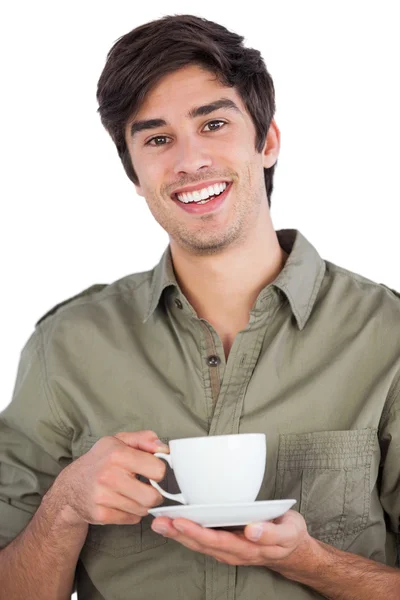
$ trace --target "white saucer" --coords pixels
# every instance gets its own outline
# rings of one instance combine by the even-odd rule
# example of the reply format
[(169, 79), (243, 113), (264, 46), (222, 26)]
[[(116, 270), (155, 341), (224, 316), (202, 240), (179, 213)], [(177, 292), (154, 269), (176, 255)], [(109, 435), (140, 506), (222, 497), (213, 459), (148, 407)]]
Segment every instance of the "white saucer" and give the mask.
[(256, 501), (251, 503), (225, 504), (219, 504), (209, 505), (201, 504), (168, 506), (149, 509), (148, 512), (156, 517), (164, 516), (172, 519), (181, 518), (185, 518), (205, 527), (219, 527), (242, 526), (246, 525), (252, 522), (272, 520), (282, 515), (290, 509), (297, 501), (293, 499), (276, 499), (278, 500), (260, 501)]

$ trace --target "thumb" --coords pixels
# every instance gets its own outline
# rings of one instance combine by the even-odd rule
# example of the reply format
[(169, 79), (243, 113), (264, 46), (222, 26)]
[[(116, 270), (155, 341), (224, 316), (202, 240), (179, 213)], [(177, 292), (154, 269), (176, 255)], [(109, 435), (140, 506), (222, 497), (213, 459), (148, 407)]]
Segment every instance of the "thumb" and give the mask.
[(162, 442), (154, 431), (148, 430), (143, 430), (136, 432), (120, 432), (114, 435), (114, 437), (131, 447), (153, 453), (158, 452), (169, 452), (169, 446)]

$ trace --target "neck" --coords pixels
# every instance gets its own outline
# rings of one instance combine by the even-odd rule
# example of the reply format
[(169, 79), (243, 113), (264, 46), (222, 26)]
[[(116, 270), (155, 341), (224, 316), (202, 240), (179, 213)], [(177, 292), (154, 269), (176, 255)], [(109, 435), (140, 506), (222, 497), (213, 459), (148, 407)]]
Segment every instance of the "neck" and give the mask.
[(199, 318), (203, 318), (215, 326), (221, 335), (233, 334), (247, 326), (250, 312), (261, 290), (275, 279), (283, 268), (288, 255), (281, 248), (270, 218), (260, 224), (259, 231), (253, 233), (246, 242), (234, 247), (227, 248), (219, 254), (205, 256), (187, 253), (171, 241), (171, 252), (176, 278), (184, 294), (196, 312)]

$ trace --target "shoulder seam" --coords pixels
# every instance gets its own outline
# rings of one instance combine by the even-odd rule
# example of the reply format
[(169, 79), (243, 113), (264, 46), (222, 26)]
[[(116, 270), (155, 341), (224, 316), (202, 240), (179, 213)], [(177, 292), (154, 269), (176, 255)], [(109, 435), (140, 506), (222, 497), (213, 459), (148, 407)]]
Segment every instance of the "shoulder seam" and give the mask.
[(74, 300), (87, 295), (98, 291), (102, 291), (109, 284), (95, 284), (84, 290), (82, 290), (78, 293), (58, 303), (49, 310), (36, 322), (35, 326), (37, 326), (44, 320), (48, 317), (57, 312), (63, 306), (68, 304)]
[[(72, 308), (69, 303), (75, 300), (80, 300), (79, 306), (83, 306), (90, 303), (95, 301), (93, 299), (85, 301), (85, 295), (78, 294), (58, 304), (51, 309), (40, 318), (37, 322), (35, 326), (40, 327), (43, 320), (48, 317), (53, 316), (51, 313), (55, 314), (68, 308)], [(103, 300), (114, 296), (123, 295), (130, 291), (134, 292), (147, 282), (151, 278), (151, 274), (148, 277), (133, 287), (124, 284), (124, 287), (117, 291), (112, 292), (107, 294), (104, 298), (100, 298), (94, 302), (102, 302)], [(112, 285), (113, 284), (95, 284), (98, 285), (104, 285), (104, 289)], [(98, 290), (100, 292), (104, 290)], [(72, 305), (76, 307), (76, 304)]]
[(346, 276), (357, 283), (364, 285), (369, 285), (379, 287), (379, 283), (369, 279), (360, 274), (354, 273), (340, 266), (335, 264), (328, 261), (330, 265), (332, 265), (338, 274), (343, 275), (341, 276)]
[(383, 283), (371, 280), (364, 276), (360, 274), (354, 273), (336, 264), (329, 261), (325, 261), (329, 263), (328, 264), (333, 266), (336, 271), (338, 275), (346, 276), (353, 281), (363, 286), (371, 286), (377, 288), (385, 288), (386, 291), (390, 291), (396, 295), (400, 295), (400, 292), (398, 292), (394, 289)]

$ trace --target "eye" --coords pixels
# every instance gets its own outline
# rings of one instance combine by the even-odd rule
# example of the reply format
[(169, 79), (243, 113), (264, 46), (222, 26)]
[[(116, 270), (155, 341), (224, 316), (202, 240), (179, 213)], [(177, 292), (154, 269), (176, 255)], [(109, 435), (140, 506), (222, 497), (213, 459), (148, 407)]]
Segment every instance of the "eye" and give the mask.
[[(168, 139), (168, 137), (167, 136), (159, 135), (160, 136), (155, 136), (149, 140), (144, 144), (147, 146), (154, 146), (152, 147), (165, 145), (167, 144), (161, 143), (162, 144), (156, 143), (152, 144), (153, 141), (157, 140)], [(214, 120), (205, 124), (204, 128), (205, 127), (216, 124), (220, 124), (225, 125), (226, 123), (225, 121), (219, 120)], [(216, 131), (222, 128), (221, 126), (214, 128), (214, 127), (208, 132)]]
[[(225, 121), (219, 120), (214, 120), (209, 122), (204, 126), (206, 127), (213, 124), (218, 123), (222, 123), (224, 125), (226, 124)], [(214, 131), (218, 129), (220, 129), (223, 127), (218, 127), (216, 128), (212, 128), (211, 131)]]
[(155, 140), (166, 139), (166, 136), (156, 136), (152, 138), (145, 143), (146, 146), (155, 146), (166, 145), (164, 144), (150, 144)]

